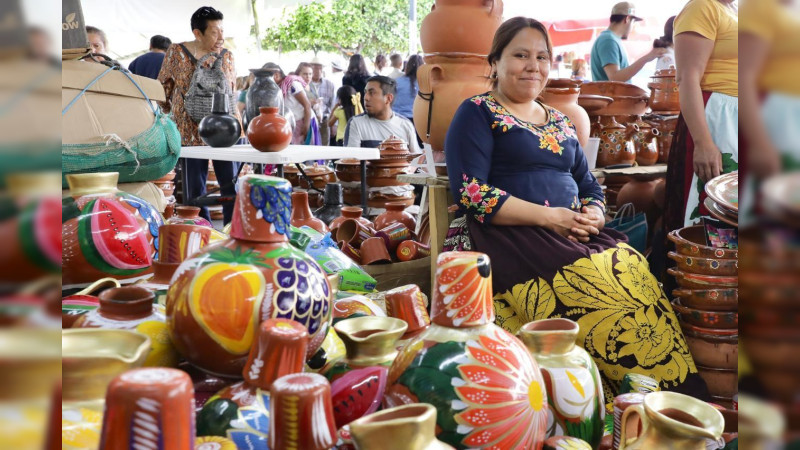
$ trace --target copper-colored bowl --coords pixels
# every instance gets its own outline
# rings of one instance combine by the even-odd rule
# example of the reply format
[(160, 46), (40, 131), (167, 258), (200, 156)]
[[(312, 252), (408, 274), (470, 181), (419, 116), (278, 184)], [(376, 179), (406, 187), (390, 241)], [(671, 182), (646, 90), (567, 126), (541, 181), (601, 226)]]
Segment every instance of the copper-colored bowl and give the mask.
[(738, 259), (738, 250), (734, 249), (718, 248), (707, 246), (705, 242), (705, 233), (702, 225), (696, 225), (672, 231), (668, 234), (668, 239), (675, 243), (678, 254), (682, 255), (705, 258), (728, 259)]
[(736, 311), (738, 308), (738, 288), (728, 288), (726, 289), (676, 289), (672, 291), (673, 296), (680, 298), (682, 304), (688, 307), (704, 311)]
[(611, 97), (616, 100), (618, 97), (629, 96), (636, 96), (636, 97), (648, 95), (647, 91), (635, 85), (628, 83), (613, 81), (596, 81), (594, 82), (586, 82), (581, 85), (581, 90), (582, 94), (599, 95)]
[(711, 395), (719, 397), (731, 397), (738, 393), (738, 369), (726, 369), (706, 367), (697, 364), (698, 373), (705, 381)]
[(335, 165), (335, 172), (338, 179), (345, 182), (361, 182), (360, 164), (359, 160), (350, 158), (337, 161)]
[(673, 268), (668, 268), (668, 273), (676, 278), (678, 285), (686, 289), (706, 289), (729, 288), (736, 288), (738, 285), (738, 277), (734, 276), (719, 276), (703, 275), (684, 272)]
[(680, 321), (688, 347), (696, 364), (708, 367), (734, 369), (738, 369), (738, 329), (713, 329), (694, 326)]
[(667, 256), (677, 262), (678, 269), (684, 272), (689, 273), (719, 276), (736, 276), (738, 273), (738, 259), (728, 259), (706, 258), (683, 255), (673, 252), (669, 252)]
[(738, 329), (738, 312), (734, 311), (704, 311), (687, 307), (682, 305), (680, 299), (675, 299), (672, 303), (673, 307), (680, 317), (683, 322), (693, 325), (706, 328), (729, 329)]
[(578, 103), (589, 115), (596, 115), (596, 112), (601, 110), (614, 102), (614, 98), (610, 97), (598, 95), (586, 94), (581, 93), (578, 98)]
[(579, 89), (584, 82), (580, 80), (576, 80), (569, 78), (551, 78), (547, 80), (546, 88), (575, 88)]

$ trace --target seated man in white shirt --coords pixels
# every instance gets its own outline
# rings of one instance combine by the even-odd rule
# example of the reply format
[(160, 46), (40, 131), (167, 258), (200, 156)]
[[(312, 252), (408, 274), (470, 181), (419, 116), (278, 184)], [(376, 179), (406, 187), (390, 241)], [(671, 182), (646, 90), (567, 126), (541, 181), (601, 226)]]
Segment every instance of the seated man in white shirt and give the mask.
[(411, 153), (422, 153), (417, 142), (415, 128), (409, 120), (395, 114), (391, 107), (396, 91), (396, 81), (386, 76), (374, 76), (368, 79), (365, 91), (365, 113), (352, 117), (348, 122), (344, 138), (344, 147), (368, 147), (377, 148), (381, 142), (393, 135), (398, 137), (407, 142)]

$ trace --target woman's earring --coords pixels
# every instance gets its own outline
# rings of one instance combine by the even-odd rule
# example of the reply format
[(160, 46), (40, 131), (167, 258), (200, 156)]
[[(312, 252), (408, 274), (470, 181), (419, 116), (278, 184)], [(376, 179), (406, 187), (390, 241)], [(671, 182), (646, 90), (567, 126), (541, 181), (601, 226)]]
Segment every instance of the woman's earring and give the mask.
[(493, 72), (490, 77), (492, 79), (497, 79), (497, 73), (495, 72)]

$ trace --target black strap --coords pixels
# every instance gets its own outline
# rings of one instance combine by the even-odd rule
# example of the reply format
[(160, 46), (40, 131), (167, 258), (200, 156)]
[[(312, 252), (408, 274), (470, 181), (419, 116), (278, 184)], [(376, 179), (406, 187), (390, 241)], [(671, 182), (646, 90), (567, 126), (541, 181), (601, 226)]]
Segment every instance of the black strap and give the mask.
[(184, 51), (188, 56), (194, 65), (198, 64), (197, 63), (197, 59), (194, 56), (189, 50), (183, 43), (178, 44), (183, 48)]
[(432, 111), (434, 96), (434, 92), (428, 93), (430, 94), (425, 94), (418, 90), (418, 96), (429, 103), (428, 109), (428, 113), (426, 131), (426, 139), (430, 140), (430, 135), (432, 116)]

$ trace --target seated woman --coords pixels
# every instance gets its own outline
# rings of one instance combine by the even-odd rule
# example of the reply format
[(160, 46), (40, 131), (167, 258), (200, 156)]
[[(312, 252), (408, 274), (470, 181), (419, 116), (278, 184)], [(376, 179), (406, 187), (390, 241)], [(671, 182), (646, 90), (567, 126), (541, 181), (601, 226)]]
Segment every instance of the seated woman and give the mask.
[(576, 321), (580, 326), (579, 342), (594, 358), (604, 379), (608, 402), (617, 394), (621, 379), (629, 372), (657, 378), (662, 389), (673, 390), (708, 399), (707, 387), (698, 374), (674, 312), (642, 255), (626, 244), (624, 235), (604, 228), (604, 198), (600, 185), (590, 172), (572, 124), (564, 114), (535, 100), (547, 82), (553, 52), (545, 26), (535, 20), (518, 16), (503, 23), (497, 31), (488, 58), (491, 68), (492, 90), (464, 101), (456, 112), (446, 137), (445, 152), (451, 187), (459, 207), (459, 218), (451, 225), (445, 245), (445, 250), (474, 250), (490, 255), (498, 325), (513, 333), (529, 321), (559, 316)]

